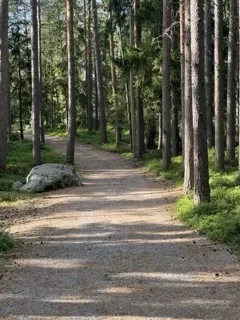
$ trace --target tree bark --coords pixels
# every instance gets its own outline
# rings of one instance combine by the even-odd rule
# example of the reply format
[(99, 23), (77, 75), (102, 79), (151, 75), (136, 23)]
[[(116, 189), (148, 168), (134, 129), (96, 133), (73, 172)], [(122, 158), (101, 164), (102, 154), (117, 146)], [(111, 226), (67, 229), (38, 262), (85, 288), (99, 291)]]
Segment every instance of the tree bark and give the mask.
[(103, 85), (101, 64), (100, 44), (99, 36), (98, 21), (96, 1), (97, 0), (92, 0), (93, 22), (94, 26), (93, 31), (94, 29), (94, 43), (95, 53), (96, 73), (97, 79), (98, 101), (99, 112), (100, 128), (100, 143), (105, 144), (107, 141), (106, 118), (105, 110), (104, 95)]
[(32, 16), (31, 37), (31, 67), (32, 73), (31, 71), (32, 77), (32, 124), (33, 146), (33, 163), (35, 166), (40, 164), (41, 162), (40, 136), (40, 110), (39, 99), (40, 93), (39, 80), (39, 76), (38, 71), (39, 73), (38, 58), (38, 37), (37, 14), (37, 0), (31, 0), (31, 12)]
[(43, 100), (42, 91), (43, 93), (42, 76), (42, 37), (41, 33), (42, 28), (41, 23), (41, 4), (40, 0), (38, 0), (38, 65), (39, 71), (38, 69), (39, 79), (39, 98), (40, 118), (40, 132), (41, 142), (44, 143), (45, 143), (44, 124), (44, 117)]
[(163, 0), (163, 44), (162, 53), (163, 51), (162, 72), (162, 116), (163, 136), (162, 140), (163, 144), (162, 157), (162, 165), (164, 170), (168, 169), (171, 163), (171, 138), (170, 121), (171, 99), (170, 74), (171, 52), (171, 40), (168, 33), (170, 32), (169, 29), (171, 25), (171, 12), (172, 0)]
[(192, 73), (191, 66), (191, 21), (190, 4), (190, 0), (185, 0), (185, 23), (184, 40), (185, 38), (184, 52), (185, 62), (184, 60), (185, 72), (185, 86), (184, 91), (185, 95), (184, 100), (185, 110), (184, 117), (183, 122), (184, 120), (184, 193), (187, 194), (192, 190), (194, 183), (193, 153), (193, 126), (192, 103), (192, 82), (191, 71)]
[(181, 73), (181, 120), (182, 118), (181, 125), (180, 133), (182, 144), (182, 170), (184, 173), (184, 131), (185, 133), (184, 124), (185, 104), (185, 92), (184, 94), (185, 86), (185, 62), (184, 45), (185, 41), (184, 37), (185, 21), (185, 0), (180, 0), (179, 3), (180, 24), (180, 53)]
[(212, 53), (212, 35), (211, 30), (212, 32), (211, 9), (211, 0), (205, 0), (204, 5), (204, 59), (205, 81), (205, 94), (207, 113), (207, 135), (208, 147), (212, 147), (214, 144), (214, 137), (213, 114), (213, 103), (212, 105), (213, 97), (212, 93), (213, 91), (213, 85), (211, 53)]
[[(238, 94), (238, 124), (239, 144), (238, 161), (238, 176), (240, 179), (240, 72), (238, 74), (239, 87)], [(238, 36), (239, 47), (238, 58), (238, 69), (240, 70), (240, 31), (239, 29)], [(238, 11), (239, 17), (238, 15), (239, 27), (240, 25), (240, 3), (238, 6)]]
[(93, 84), (92, 73), (93, 75), (92, 56), (92, 41), (91, 20), (92, 16), (91, 9), (91, 0), (88, 0), (87, 7), (87, 22), (86, 20), (87, 26), (87, 49), (86, 47), (87, 53), (87, 58), (86, 56), (87, 62), (87, 69), (86, 73), (87, 87), (87, 124), (88, 132), (92, 133), (93, 127), (93, 109), (92, 102)]
[(231, 162), (233, 162), (235, 158), (235, 145), (236, 123), (236, 84), (237, 86), (236, 77), (236, 73), (235, 71), (237, 63), (237, 49), (236, 44), (238, 40), (237, 38), (238, 16), (238, 11), (237, 0), (230, 0), (230, 4), (229, 13), (230, 13), (229, 20), (229, 29), (228, 52), (228, 64), (227, 87), (227, 145), (227, 159)]
[(0, 98), (1, 96), (0, 103), (0, 170), (6, 170), (7, 143), (7, 135), (8, 113), (8, 84), (9, 80), (8, 67), (8, 1), (4, 0), (0, 0), (0, 44), (1, 42), (0, 51)]
[(23, 120), (23, 112), (22, 93), (22, 81), (21, 62), (21, 54), (20, 45), (21, 47), (20, 40), (20, 27), (18, 24), (17, 35), (17, 40), (19, 49), (18, 50), (18, 81), (18, 93), (19, 111), (19, 118), (20, 134), (20, 138), (23, 139), (24, 139), (24, 135)]
[[(134, 92), (134, 76), (133, 67), (130, 68), (129, 81), (130, 96), (131, 110), (131, 118), (132, 138), (132, 146), (133, 156), (137, 158), (137, 139), (136, 120), (136, 104)], [(130, 46), (133, 47), (134, 45), (134, 40), (133, 21), (133, 15), (132, 6), (130, 6), (129, 11), (129, 24)]]
[(119, 147), (121, 142), (121, 129), (119, 115), (119, 108), (117, 98), (117, 84), (116, 71), (113, 59), (114, 59), (115, 55), (114, 35), (113, 32), (113, 16), (111, 6), (109, 9), (109, 16), (111, 27), (110, 25), (109, 44), (110, 62), (111, 68), (111, 72), (112, 90), (113, 100), (115, 115), (115, 136), (116, 146)]
[(194, 204), (197, 205), (203, 202), (210, 202), (209, 176), (208, 167), (207, 133), (205, 97), (204, 70), (204, 21), (203, 12), (204, 0), (191, 0), (191, 50), (192, 54), (191, 58), (192, 74), (192, 96), (193, 118), (194, 146)]
[(75, 94), (75, 73), (74, 50), (74, 42), (73, 19), (73, 0), (67, 0), (66, 6), (67, 16), (67, 47), (68, 69), (68, 139), (67, 144), (66, 161), (71, 164), (74, 164), (75, 147), (76, 127), (76, 117)]
[(215, 0), (214, 5), (215, 27), (214, 25), (215, 32), (214, 39), (215, 37), (214, 60), (214, 92), (215, 114), (215, 168), (218, 172), (224, 170), (224, 117), (223, 94), (224, 90), (223, 85), (223, 24), (223, 7), (222, 0)]
[[(143, 104), (141, 96), (141, 86), (142, 85), (138, 84), (135, 87), (135, 99), (136, 103), (137, 121), (137, 156), (140, 160), (142, 158), (144, 151), (144, 119), (143, 108)], [(134, 0), (134, 44), (135, 48), (139, 48), (141, 43), (141, 37), (142, 33), (141, 26), (138, 15), (139, 15), (140, 4), (140, 0)]]

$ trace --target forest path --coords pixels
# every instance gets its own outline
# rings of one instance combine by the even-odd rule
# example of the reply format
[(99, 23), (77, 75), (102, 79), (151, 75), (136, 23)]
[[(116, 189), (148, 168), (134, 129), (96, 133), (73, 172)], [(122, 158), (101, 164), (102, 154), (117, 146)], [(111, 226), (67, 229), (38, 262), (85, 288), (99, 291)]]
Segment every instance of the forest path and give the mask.
[[(75, 187), (43, 194), (32, 209), (34, 217), (11, 227), (10, 231), (24, 243), (19, 247), (14, 260), (7, 266), (8, 270), (0, 281), (0, 319), (53, 320), (94, 320), (197, 320), (202, 319), (221, 320), (240, 320), (240, 276), (238, 259), (223, 246), (214, 244), (183, 225), (171, 216), (171, 203), (179, 192), (166, 182), (153, 182), (154, 179), (117, 155), (93, 149), (91, 146), (76, 144), (76, 162), (82, 168), (83, 186)], [(65, 153), (66, 143), (64, 139), (50, 137), (47, 141), (59, 151)]]

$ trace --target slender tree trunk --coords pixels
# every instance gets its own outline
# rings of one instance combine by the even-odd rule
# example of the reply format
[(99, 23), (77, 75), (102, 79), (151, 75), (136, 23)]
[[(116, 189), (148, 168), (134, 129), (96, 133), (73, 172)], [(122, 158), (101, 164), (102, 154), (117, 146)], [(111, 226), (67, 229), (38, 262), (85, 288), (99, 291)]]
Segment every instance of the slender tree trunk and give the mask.
[[(130, 70), (129, 81), (130, 96), (131, 106), (131, 118), (132, 124), (131, 122), (132, 132), (132, 146), (133, 156), (136, 157), (137, 157), (137, 139), (136, 120), (136, 105), (134, 91), (134, 73), (133, 68), (132, 66)], [(129, 11), (129, 28), (130, 42), (130, 46), (133, 47), (134, 45), (134, 41), (133, 22), (133, 17), (132, 6), (130, 6)]]
[(116, 139), (115, 139), (117, 148), (120, 145), (121, 141), (121, 129), (119, 115), (119, 108), (117, 98), (117, 86), (116, 71), (115, 66), (113, 60), (115, 56), (114, 36), (113, 33), (113, 19), (112, 10), (113, 9), (109, 8), (109, 17), (111, 25), (110, 27), (109, 42), (110, 61), (111, 69), (112, 90), (115, 115), (115, 135)]
[(6, 164), (7, 142), (7, 134), (8, 112), (8, 84), (9, 80), (8, 67), (8, 1), (4, 0), (0, 0), (0, 98), (1, 96), (0, 103), (0, 170), (6, 170)]
[(88, 0), (87, 9), (87, 68), (88, 72), (86, 73), (87, 81), (87, 124), (88, 132), (92, 133), (93, 127), (93, 112), (92, 101), (93, 85), (93, 81), (92, 76), (93, 78), (92, 53), (92, 41), (91, 20), (92, 15), (91, 10), (91, 0)]
[(207, 135), (208, 147), (212, 147), (214, 144), (214, 137), (213, 114), (213, 103), (212, 105), (213, 98), (212, 91), (213, 93), (213, 88), (212, 65), (211, 57), (212, 47), (212, 35), (211, 30), (212, 32), (211, 9), (211, 0), (205, 0), (204, 5), (204, 59), (205, 81), (205, 94), (207, 113)]
[(215, 27), (214, 26), (215, 32), (214, 65), (214, 92), (215, 114), (215, 167), (218, 172), (224, 170), (224, 117), (223, 94), (224, 90), (223, 85), (223, 24), (223, 7), (222, 0), (215, 0), (214, 5)]
[(181, 114), (182, 112), (181, 119), (182, 119), (181, 124), (181, 128), (180, 133), (182, 145), (182, 170), (184, 173), (184, 131), (185, 133), (184, 125), (185, 105), (185, 95), (184, 91), (185, 85), (185, 60), (184, 45), (185, 41), (184, 37), (185, 23), (185, 0), (180, 0), (180, 6), (179, 10), (180, 16), (180, 53), (181, 73)]
[[(137, 156), (139, 159), (142, 158), (144, 151), (144, 121), (143, 108), (143, 104), (141, 96), (141, 86), (142, 85), (138, 84), (135, 87), (135, 100), (136, 104), (137, 120)], [(134, 44), (135, 48), (139, 48), (141, 44), (141, 32), (142, 34), (141, 26), (138, 15), (139, 15), (140, 4), (140, 0), (134, 0)]]
[[(86, 95), (87, 101), (86, 108), (84, 111), (84, 117), (83, 126), (88, 128), (88, 95), (89, 91), (88, 84), (89, 73), (88, 56), (88, 7), (87, 0), (83, 0), (84, 14), (84, 34), (85, 48), (84, 52), (85, 64), (85, 85)], [(88, 131), (90, 132), (89, 129)]]
[(193, 187), (194, 181), (193, 155), (193, 126), (192, 103), (192, 81), (191, 72), (192, 74), (191, 65), (191, 21), (190, 4), (190, 0), (185, 0), (185, 36), (184, 34), (185, 41), (184, 52), (185, 60), (184, 64), (185, 68), (185, 97), (184, 101), (185, 107), (185, 112), (183, 122), (184, 120), (184, 127), (185, 131), (184, 136), (184, 193), (188, 194)]
[(40, 138), (40, 122), (39, 124), (40, 116), (40, 109), (39, 100), (40, 92), (39, 81), (39, 77), (38, 70), (39, 72), (38, 61), (38, 37), (37, 14), (37, 0), (31, 0), (31, 12), (32, 16), (31, 37), (31, 53), (32, 85), (32, 124), (33, 146), (33, 164), (38, 166), (41, 162)]
[[(127, 109), (128, 118), (129, 132), (129, 136), (131, 151), (133, 154), (133, 148), (132, 150), (133, 145), (132, 140), (132, 129), (131, 112), (131, 106), (129, 94), (129, 79), (130, 78), (126, 77), (124, 85), (125, 89), (125, 97)], [(121, 53), (123, 65), (124, 65), (125, 57), (123, 42), (123, 37), (121, 24), (119, 27), (120, 39), (120, 43)]]
[(40, 132), (41, 142), (44, 143), (45, 143), (44, 124), (44, 116), (43, 101), (42, 90), (43, 92), (42, 77), (42, 46), (41, 23), (41, 4), (40, 0), (38, 0), (38, 65), (39, 71), (38, 69), (39, 77), (39, 98), (40, 118)]
[(227, 87), (227, 159), (232, 162), (235, 158), (235, 145), (236, 123), (236, 79), (236, 75), (235, 71), (237, 63), (237, 49), (236, 44), (238, 40), (237, 38), (238, 16), (238, 11), (237, 0), (230, 0), (230, 4), (229, 13), (230, 13), (229, 20), (229, 29), (228, 52), (228, 64)]
[[(240, 178), (240, 72), (238, 74), (238, 89), (239, 87), (238, 94), (238, 125), (239, 143), (238, 162), (238, 175)], [(240, 30), (239, 29), (238, 36), (239, 47), (238, 56), (238, 67), (240, 71)], [(239, 25), (240, 27), (240, 3), (238, 6), (238, 10), (239, 18), (238, 16)]]
[(192, 72), (192, 96), (193, 118), (194, 142), (194, 201), (195, 205), (204, 202), (210, 202), (209, 176), (208, 167), (207, 133), (206, 131), (207, 125), (205, 100), (204, 69), (204, 15), (203, 17), (204, 0), (191, 0), (191, 5), (190, 9), (191, 15), (191, 50), (192, 54), (191, 58)]
[(22, 93), (22, 81), (21, 62), (21, 53), (20, 46), (21, 48), (20, 39), (20, 27), (18, 24), (17, 35), (17, 41), (19, 50), (18, 51), (18, 89), (18, 93), (19, 111), (19, 119), (20, 131), (20, 135), (21, 139), (24, 139), (23, 119), (23, 112)]
[(162, 50), (163, 54), (162, 69), (162, 112), (163, 119), (162, 123), (163, 127), (163, 143), (162, 160), (163, 168), (164, 170), (168, 169), (171, 163), (171, 140), (170, 119), (171, 99), (170, 76), (171, 50), (171, 40), (168, 33), (171, 25), (171, 12), (172, 0), (163, 0), (163, 46)]
[(95, 95), (95, 130), (96, 132), (99, 128), (99, 107), (98, 102), (99, 104), (98, 93), (97, 82), (96, 69), (96, 65), (95, 63), (94, 74), (95, 78), (94, 79)]
[(66, 159), (68, 163), (74, 164), (75, 147), (76, 127), (76, 117), (75, 94), (75, 74), (74, 51), (74, 42), (73, 19), (73, 0), (67, 0), (66, 6), (67, 16), (67, 46), (68, 68), (68, 137), (67, 146)]
[(99, 33), (98, 24), (98, 20), (97, 11), (96, 0), (92, 0), (93, 19), (94, 29), (93, 27), (94, 33), (94, 41), (95, 55), (96, 71), (97, 79), (98, 101), (99, 110), (100, 130), (100, 142), (103, 144), (107, 142), (106, 117), (105, 111), (104, 94), (103, 85), (102, 74), (102, 70), (101, 66), (102, 64), (101, 60), (100, 47)]

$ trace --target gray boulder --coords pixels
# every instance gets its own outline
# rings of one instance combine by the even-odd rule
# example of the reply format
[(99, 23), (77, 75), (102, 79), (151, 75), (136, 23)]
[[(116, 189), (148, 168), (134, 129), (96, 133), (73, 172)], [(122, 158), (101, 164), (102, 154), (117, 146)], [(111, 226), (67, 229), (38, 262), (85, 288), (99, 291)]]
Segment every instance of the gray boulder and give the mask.
[(23, 187), (23, 183), (19, 181), (17, 181), (12, 184), (12, 189), (15, 190), (19, 190)]
[(43, 192), (47, 190), (50, 190), (62, 188), (75, 185), (80, 185), (81, 181), (79, 175), (74, 172), (72, 168), (66, 165), (60, 164), (54, 164), (48, 163), (50, 164), (45, 164), (39, 165), (33, 168), (28, 175), (26, 180), (26, 184), (20, 189), (21, 191), (38, 192)]

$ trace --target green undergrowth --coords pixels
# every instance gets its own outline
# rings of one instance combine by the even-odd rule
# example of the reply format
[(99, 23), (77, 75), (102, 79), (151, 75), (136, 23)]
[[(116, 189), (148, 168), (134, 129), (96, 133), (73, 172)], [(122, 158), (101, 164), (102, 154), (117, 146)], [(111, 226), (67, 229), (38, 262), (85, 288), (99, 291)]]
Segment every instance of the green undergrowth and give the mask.
[[(226, 164), (226, 168), (225, 172), (217, 173), (214, 169), (214, 150), (209, 150), (209, 166), (211, 193), (211, 202), (194, 207), (193, 202), (193, 195), (179, 197), (174, 206), (175, 212), (178, 218), (191, 227), (197, 230), (211, 239), (228, 245), (235, 250), (240, 251), (240, 181), (237, 180), (238, 175), (237, 164)], [(165, 179), (171, 180), (178, 186), (183, 186), (183, 181), (181, 163), (181, 157), (176, 157), (172, 159), (172, 163), (168, 171), (162, 170), (162, 165), (160, 152), (156, 150), (146, 152), (142, 160), (137, 162), (143, 166), (150, 172)], [(95, 147), (108, 151), (121, 153), (125, 158), (132, 158), (129, 145), (127, 132), (125, 133), (123, 146), (116, 148), (114, 141), (114, 135), (112, 129), (108, 133), (108, 143), (104, 145), (100, 145), (99, 140), (99, 133), (93, 133), (89, 134), (86, 129), (85, 130), (78, 130), (78, 141), (92, 145)]]
[(198, 206), (193, 206), (193, 195), (180, 197), (176, 202), (175, 209), (178, 217), (188, 225), (199, 231), (202, 234), (215, 241), (227, 244), (232, 248), (240, 252), (240, 185), (237, 178), (238, 176), (237, 164), (233, 165), (226, 164), (226, 171), (221, 173), (214, 171), (214, 151), (210, 149), (209, 156), (211, 198), (211, 202), (202, 204)]
[(115, 137), (114, 132), (110, 126), (109, 125), (107, 133), (108, 141), (108, 142), (104, 144), (100, 144), (100, 135), (98, 131), (96, 132), (89, 133), (86, 129), (78, 129), (77, 132), (77, 141), (79, 142), (88, 144), (93, 146), (99, 149), (104, 150), (110, 152), (115, 152), (123, 154), (128, 154), (130, 149), (129, 138), (128, 133), (127, 131), (123, 131), (122, 136), (122, 141), (120, 145), (121, 146), (116, 146), (115, 141)]
[(181, 186), (183, 177), (182, 179), (181, 160), (181, 156), (172, 158), (172, 162), (170, 168), (167, 170), (163, 170), (162, 167), (162, 160), (160, 159), (160, 155), (158, 151), (154, 152), (146, 153), (140, 163), (143, 166), (150, 172), (165, 179), (173, 181), (177, 186)]
[[(11, 189), (13, 182), (18, 181), (25, 183), (26, 176), (33, 167), (32, 162), (32, 142), (29, 140), (23, 140), (19, 141), (12, 141), (8, 143), (7, 166), (7, 170), (4, 172), (0, 172), (0, 205), (4, 202), (11, 202), (33, 197), (34, 195), (29, 194), (18, 191), (14, 191)], [(42, 163), (46, 163), (53, 162), (53, 163), (60, 162), (60, 163), (64, 162), (64, 157), (56, 152), (54, 149), (47, 145), (41, 145), (41, 151)]]
[(13, 248), (14, 244), (13, 238), (9, 235), (9, 233), (3, 230), (0, 230), (0, 252), (7, 252), (9, 249)]

